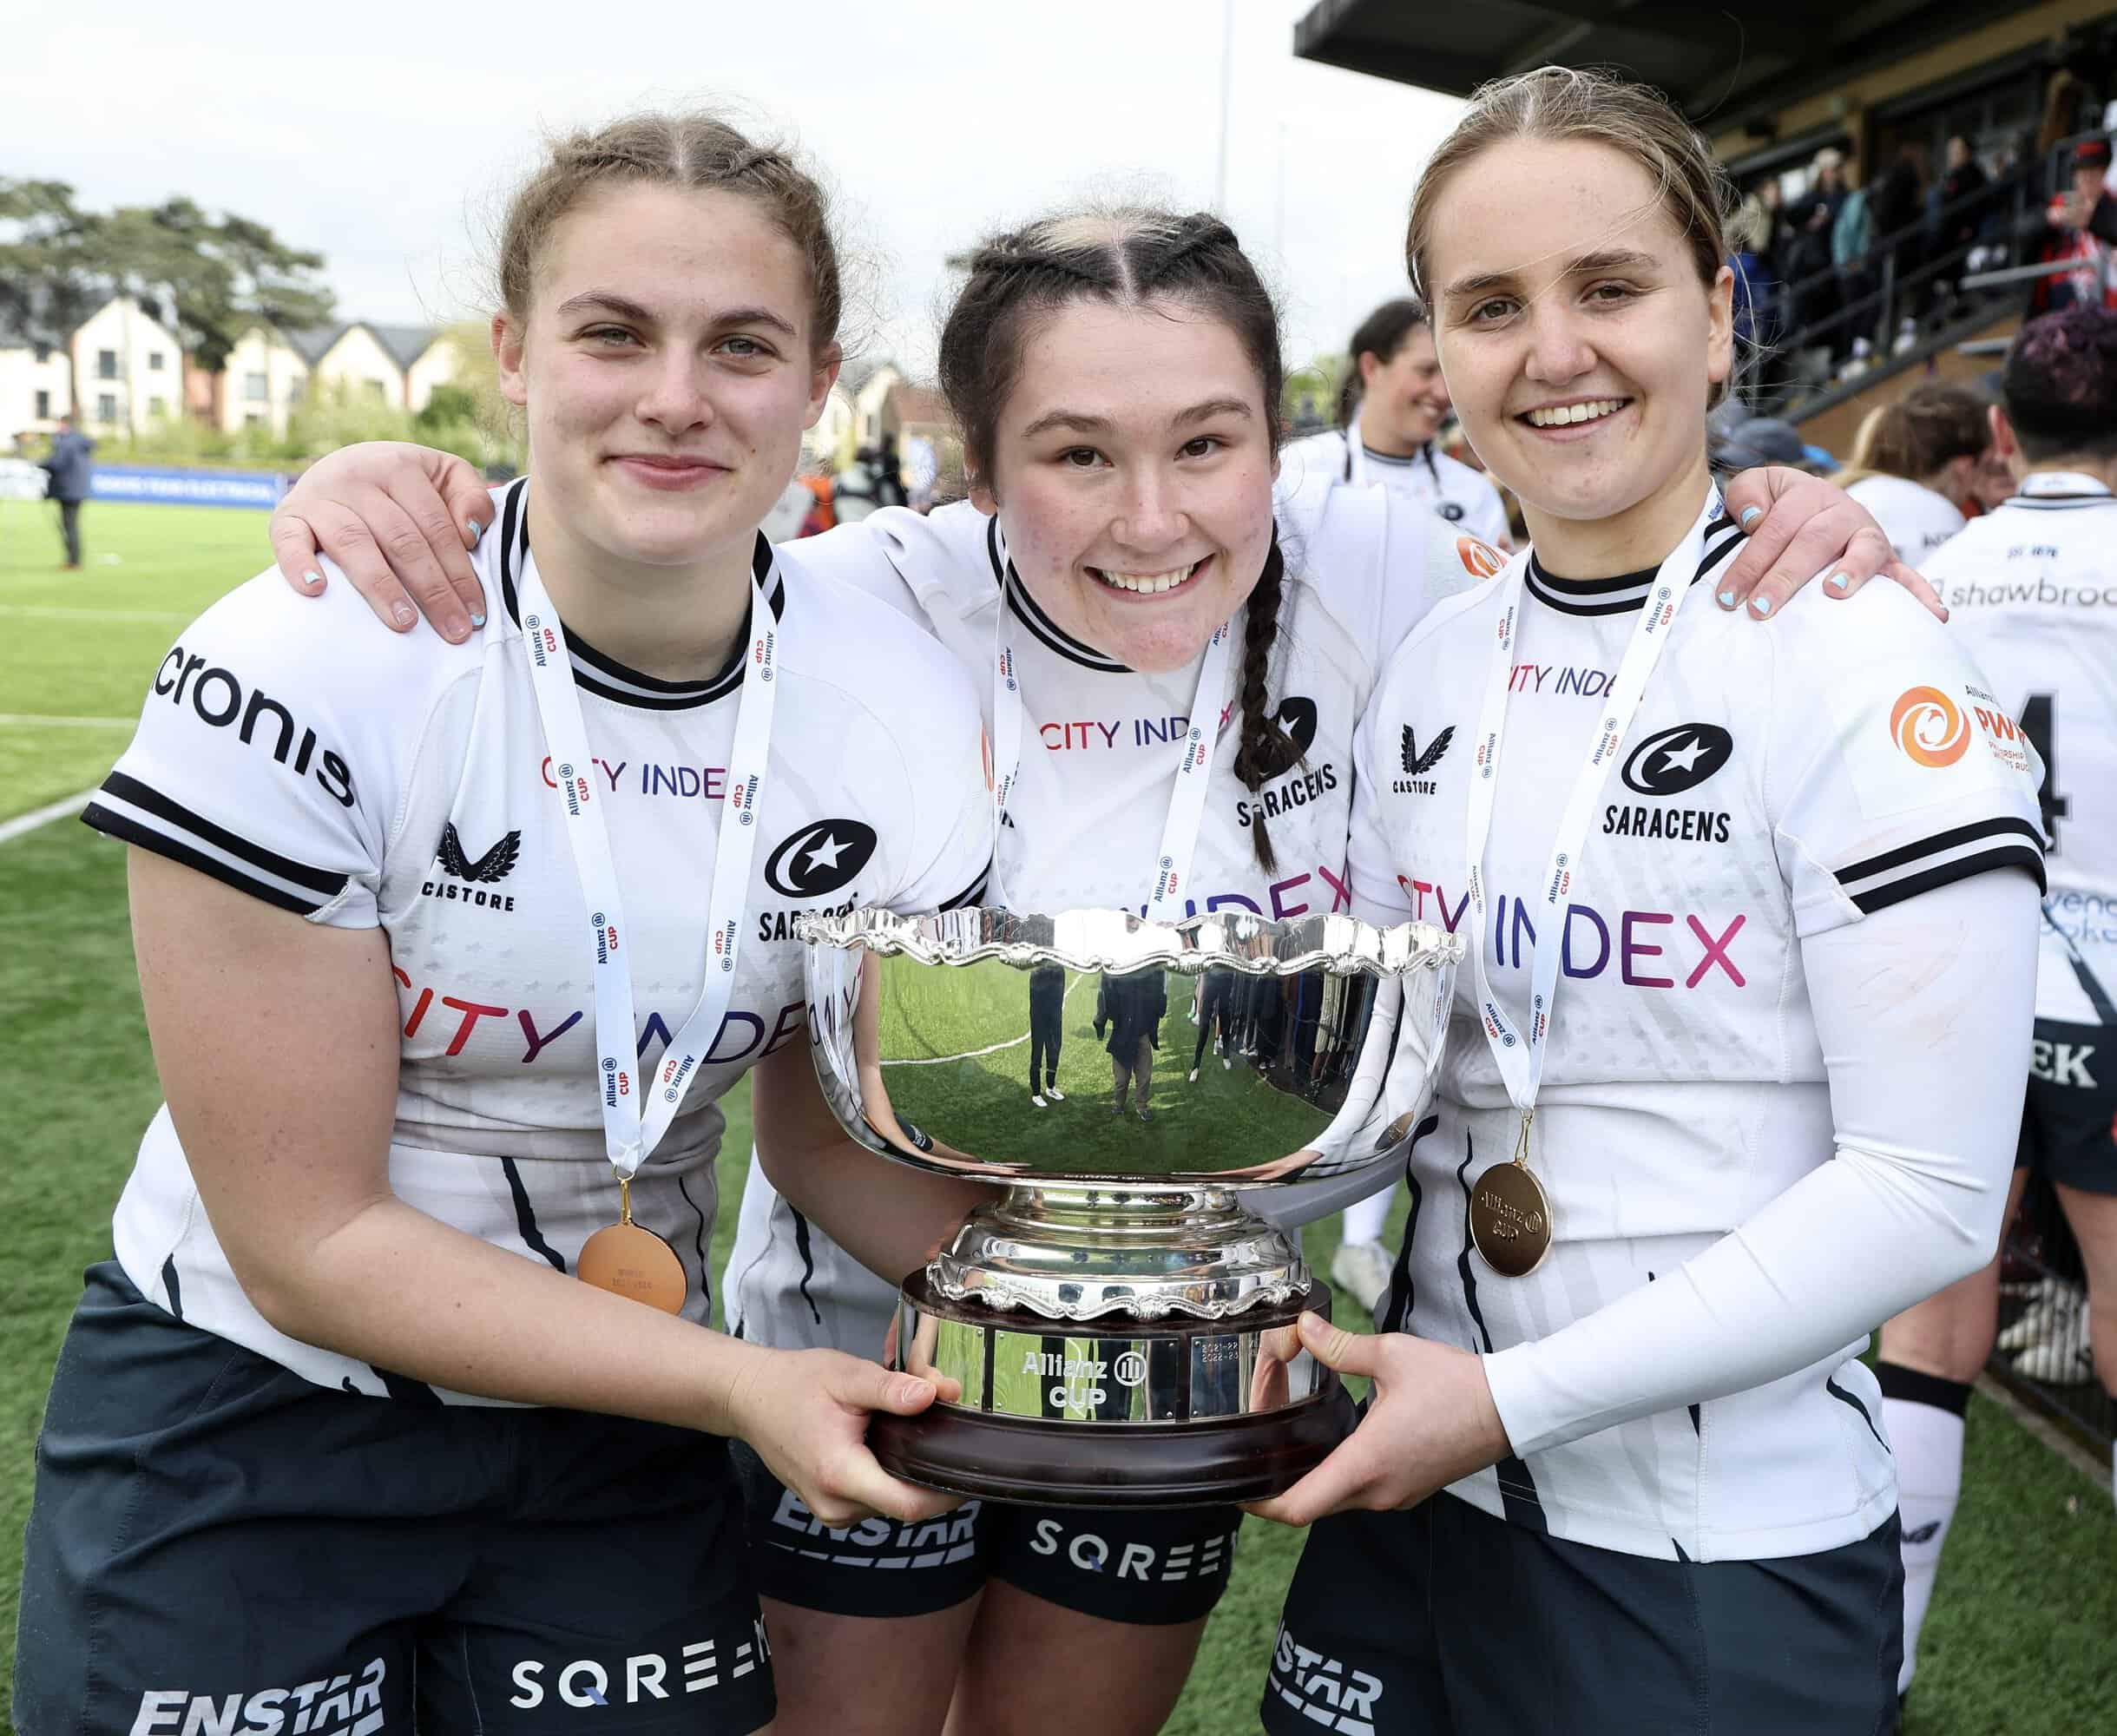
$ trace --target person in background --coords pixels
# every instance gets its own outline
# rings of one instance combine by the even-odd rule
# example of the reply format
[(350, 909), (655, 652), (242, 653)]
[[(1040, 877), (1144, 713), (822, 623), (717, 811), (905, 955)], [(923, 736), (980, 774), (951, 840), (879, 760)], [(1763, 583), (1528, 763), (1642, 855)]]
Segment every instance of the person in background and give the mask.
[(1064, 1101), (1064, 1093), (1058, 1088), (1056, 1070), (1062, 1044), (1066, 972), (1062, 965), (1044, 964), (1031, 970), (1029, 986), (1029, 1085), (1033, 1107), (1042, 1110), (1049, 1101)]
[(1136, 1112), (1142, 1121), (1152, 1122), (1154, 1116), (1150, 1103), (1154, 1050), (1160, 1046), (1160, 1025), (1167, 1008), (1166, 980), (1159, 967), (1121, 975), (1104, 975), (1100, 986), (1095, 1025), (1098, 1038), (1109, 1028), (1106, 1047), (1114, 1064), (1114, 1097), (1111, 1114), (1123, 1115), (1128, 1094), (1136, 1096)]
[(1789, 308), (1789, 319), (1795, 330), (1811, 326), (1837, 311), (1840, 305), (1840, 289), (1831, 268), (1833, 263), (1832, 240), (1834, 227), (1847, 195), (1844, 155), (1834, 148), (1819, 150), (1811, 163), (1810, 187), (1790, 207), (1788, 220), (1792, 231), (1785, 275), (1796, 304)]
[[(1752, 417), (1734, 424), (1724, 435), (1714, 455), (1715, 468), (1732, 473), (1759, 462), (1803, 470), (1815, 475), (1833, 467), (1827, 453), (1805, 443), (1794, 425), (1778, 418)], [(1760, 459), (1757, 454), (1771, 455)]]
[(1781, 286), (1773, 276), (1769, 261), (1773, 218), (1760, 197), (1754, 193), (1744, 200), (1730, 226), (1730, 239), (1734, 246), (1728, 262), (1735, 273), (1734, 321), (1739, 358), (1746, 363), (1756, 352), (1770, 349), (1780, 336), (1778, 303)]
[(872, 447), (864, 446), (858, 448), (851, 463), (837, 472), (832, 479), (832, 508), (837, 523), (857, 523), (878, 510), (877, 454)]
[(2078, 305), (2117, 306), (2117, 272), (2113, 269), (2114, 253), (2108, 237), (2117, 236), (2117, 227), (2106, 214), (2101, 228), (2096, 227), (2097, 210), (2107, 202), (2106, 180), (2113, 153), (2107, 139), (2094, 138), (2081, 141), (2073, 149), (2069, 187), (2055, 190), (2045, 214), (2045, 227), (2030, 248), (2036, 260), (2052, 266), (2071, 261), (2074, 268), (2037, 279), (2031, 293), (2031, 317)]
[(1862, 422), (1848, 467), (1832, 477), (1879, 520), (1900, 560), (1917, 567), (1962, 529), (1980, 465), (1993, 444), (1984, 399), (1966, 387), (1940, 380), (1922, 385), (1899, 400), (1877, 408)]
[[(2039, 832), (2049, 858), (2027, 1098), (2006, 1213), (2011, 1219), (2032, 1169), (2050, 1182), (2081, 1249), (2087, 1281), (2092, 1370), (2081, 1349), (2052, 1348), (2080, 1360), (2053, 1373), (2117, 1391), (2117, 311), (2081, 306), (2028, 323), (2015, 339), (2002, 375), (2001, 405), (1989, 409), (1992, 449), (2017, 480), (2015, 496), (1971, 524), (1935, 555), (1926, 569), (1955, 612), (1953, 632), (1989, 681), (2001, 720), (2035, 746), (2041, 763)], [(1910, 1687), (1921, 1631), (1960, 1492), (1968, 1393), (1995, 1344), (2001, 1261), (1997, 1259), (1885, 1324), (1876, 1371), (1901, 1489), (1905, 1642), (1897, 1688)]]
[(1951, 135), (1947, 146), (1946, 171), (1932, 196), (1936, 200), (1934, 247), (1936, 256), (1976, 241), (1986, 214), (1983, 201), (1974, 201), (1957, 209), (1950, 208), (1985, 190), (1990, 182), (1965, 136)]
[(895, 434), (887, 431), (882, 435), (876, 459), (876, 503), (878, 507), (903, 506), (909, 504), (909, 496), (903, 477), (903, 469)]
[(1412, 299), (1384, 302), (1363, 321), (1349, 342), (1336, 429), (1289, 444), (1282, 457), (1288, 476), (1298, 478), (1312, 467), (1351, 483), (1378, 483), (1395, 494), (1417, 500), (1463, 529), (1498, 548), (1510, 547), (1506, 510), (1497, 490), (1481, 472), (1439, 450), (1437, 437), (1451, 409), (1423, 308)]
[(95, 441), (77, 431), (71, 415), (62, 415), (47, 455), (40, 463), (49, 477), (47, 496), (58, 503), (65, 555), (62, 570), (78, 570), (82, 564), (80, 525), (81, 507), (91, 492)]

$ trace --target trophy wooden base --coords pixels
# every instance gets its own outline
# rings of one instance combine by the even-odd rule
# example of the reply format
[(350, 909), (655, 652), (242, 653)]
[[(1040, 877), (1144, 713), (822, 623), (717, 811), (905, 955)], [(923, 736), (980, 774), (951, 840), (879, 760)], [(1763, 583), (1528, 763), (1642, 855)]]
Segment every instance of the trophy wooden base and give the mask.
[[(1353, 1404), (1334, 1373), (1303, 1354), (1292, 1383), (1286, 1371), (1259, 1370), (1255, 1347), (1264, 1334), (1291, 1325), (1305, 1310), (1330, 1318), (1330, 1291), (1317, 1282), (1282, 1304), (1260, 1305), (1226, 1319), (1171, 1318), (1151, 1322), (1110, 1315), (1092, 1322), (1051, 1321), (940, 1299), (921, 1272), (905, 1282), (899, 1341), (917, 1345), (945, 1335), (957, 1353), (937, 1361), (918, 1352), (898, 1359), (924, 1371), (967, 1373), (965, 1404), (937, 1404), (917, 1417), (871, 1416), (867, 1439), (879, 1463), (894, 1476), (959, 1495), (1030, 1504), (1106, 1508), (1178, 1508), (1264, 1499), (1285, 1490), (1323, 1460), (1353, 1428)], [(1019, 1371), (1023, 1345), (1034, 1371), (1012, 1383), (993, 1379), (995, 1367)], [(1138, 1369), (1136, 1382), (1113, 1371)], [(1020, 1414), (1033, 1402), (1044, 1414)]]

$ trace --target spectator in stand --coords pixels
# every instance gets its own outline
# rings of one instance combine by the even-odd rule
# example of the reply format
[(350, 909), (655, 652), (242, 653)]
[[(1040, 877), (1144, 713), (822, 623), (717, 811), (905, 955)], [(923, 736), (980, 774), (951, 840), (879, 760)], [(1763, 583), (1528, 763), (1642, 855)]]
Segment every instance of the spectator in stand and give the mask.
[(1989, 187), (1989, 180), (1964, 135), (1952, 135), (1947, 144), (1947, 170), (1933, 194), (1935, 222), (1931, 244), (1936, 256), (1976, 242), (1988, 213), (1989, 202), (1974, 198)]
[[(2055, 191), (2047, 209), (2044, 227), (2030, 248), (2035, 258), (2048, 264), (2073, 261), (2075, 268), (2036, 280), (2031, 298), (2031, 316), (2076, 306), (2117, 306), (2117, 273), (2113, 272), (2113, 248), (2094, 227), (2097, 212), (2107, 201), (2106, 180), (2113, 153), (2107, 139), (2092, 138), (2078, 142), (2072, 154), (2070, 187)], [(2105, 229), (2117, 236), (2117, 224), (2105, 220)]]
[(1746, 365), (1755, 352), (1771, 348), (1780, 336), (1778, 304), (1781, 286), (1772, 275), (1770, 261), (1772, 217), (1759, 194), (1746, 196), (1728, 229), (1733, 249), (1728, 262), (1735, 273), (1733, 319), (1739, 359)]
[(95, 442), (76, 431), (71, 415), (62, 415), (41, 466), (48, 474), (47, 496), (58, 503), (65, 556), (62, 570), (77, 570), (82, 566), (80, 527), (80, 508), (90, 494)]
[(1993, 444), (1985, 400), (1967, 387), (1937, 380), (1922, 385), (1899, 400), (1877, 408), (1862, 422), (1849, 466), (1831, 478), (1874, 514), (1902, 562), (1916, 567), (1963, 528), (1979, 469)]
[(1833, 271), (1832, 232), (1846, 197), (1844, 155), (1834, 148), (1825, 148), (1813, 158), (1809, 189), (1793, 202), (1787, 214), (1792, 233), (1785, 274), (1796, 304), (1788, 310), (1794, 331), (1811, 326), (1839, 309), (1840, 292)]

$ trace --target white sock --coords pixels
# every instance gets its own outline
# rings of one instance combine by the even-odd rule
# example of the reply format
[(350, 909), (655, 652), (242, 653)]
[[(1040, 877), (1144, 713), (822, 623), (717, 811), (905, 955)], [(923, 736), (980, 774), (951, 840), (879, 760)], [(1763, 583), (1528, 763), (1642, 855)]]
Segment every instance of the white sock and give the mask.
[(1347, 1207), (1344, 1213), (1342, 1240), (1346, 1242), (1379, 1243), (1382, 1240), (1394, 1189), (1382, 1189)]
[(1909, 1687), (1915, 1672), (1919, 1634), (1930, 1605), (1942, 1554), (1958, 1501), (1962, 1479), (1964, 1418), (1946, 1409), (1907, 1398), (1885, 1397), (1883, 1408), (1885, 1430), (1894, 1452), (1898, 1483), (1904, 1585), (1903, 1655), (1897, 1684), (1900, 1694)]

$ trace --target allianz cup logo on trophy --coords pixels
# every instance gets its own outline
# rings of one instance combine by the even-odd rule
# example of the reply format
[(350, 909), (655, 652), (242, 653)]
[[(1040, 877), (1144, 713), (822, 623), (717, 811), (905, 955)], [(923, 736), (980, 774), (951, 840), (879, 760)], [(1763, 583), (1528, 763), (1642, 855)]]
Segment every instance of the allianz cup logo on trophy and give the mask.
[(969, 1496), (1100, 1506), (1174, 1506), (1259, 1498), (1286, 1488), (1325, 1456), (1351, 1426), (1351, 1403), (1334, 1376), (1300, 1350), (1292, 1325), (1304, 1309), (1329, 1312), (1329, 1293), (1300, 1259), (1297, 1227), (1396, 1180), (1433, 1090), (1463, 943), (1429, 924), (1379, 928), (1337, 914), (1277, 923), (1234, 911), (1163, 925), (1114, 910), (1034, 915), (976, 908), (909, 919), (871, 909), (803, 918), (812, 1044), (825, 1095), (847, 1134), (876, 1154), (925, 1169), (991, 1179), (1003, 1190), (901, 1289), (897, 1338), (899, 1364), (937, 1379), (943, 1399), (917, 1418), (874, 1417), (870, 1444), (894, 1473)]

